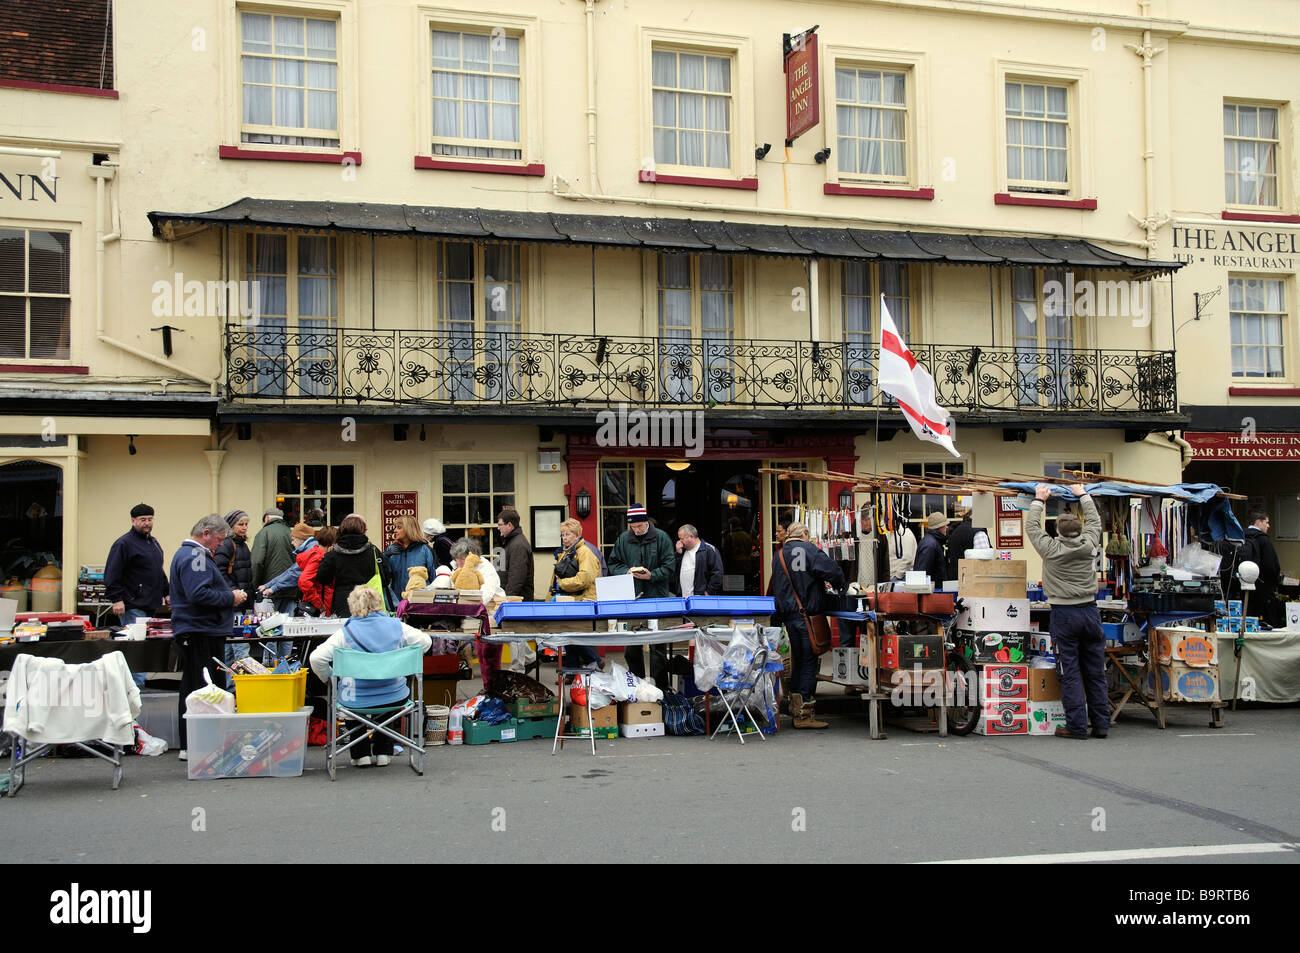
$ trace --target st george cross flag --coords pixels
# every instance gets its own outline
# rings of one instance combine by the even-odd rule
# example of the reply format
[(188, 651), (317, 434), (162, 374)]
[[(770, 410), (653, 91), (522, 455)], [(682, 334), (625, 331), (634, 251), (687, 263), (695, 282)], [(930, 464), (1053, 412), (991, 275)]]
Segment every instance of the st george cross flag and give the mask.
[(934, 380), (924, 367), (919, 365), (898, 332), (889, 313), (882, 293), (881, 298), (881, 320), (880, 387), (897, 401), (900, 408), (918, 438), (938, 444), (956, 457), (961, 457), (954, 447), (950, 425), (950, 414), (936, 402)]

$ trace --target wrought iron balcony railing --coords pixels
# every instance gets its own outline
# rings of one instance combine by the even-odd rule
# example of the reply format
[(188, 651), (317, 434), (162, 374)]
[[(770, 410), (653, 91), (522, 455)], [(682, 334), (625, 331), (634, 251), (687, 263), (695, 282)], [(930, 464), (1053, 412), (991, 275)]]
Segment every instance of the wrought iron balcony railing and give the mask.
[[(643, 407), (706, 408), (868, 409), (893, 403), (878, 388), (879, 347), (854, 343), (731, 339), (724, 337), (645, 337), (510, 333), (465, 334), (408, 330), (284, 329), (266, 325), (227, 327), (226, 380), (227, 400), (286, 403), (372, 403), (456, 406), (608, 407), (621, 403)], [(1176, 411), (1174, 351), (911, 345), (916, 358), (934, 375), (939, 402), (953, 411), (1057, 412), (1063, 414), (1170, 414)]]

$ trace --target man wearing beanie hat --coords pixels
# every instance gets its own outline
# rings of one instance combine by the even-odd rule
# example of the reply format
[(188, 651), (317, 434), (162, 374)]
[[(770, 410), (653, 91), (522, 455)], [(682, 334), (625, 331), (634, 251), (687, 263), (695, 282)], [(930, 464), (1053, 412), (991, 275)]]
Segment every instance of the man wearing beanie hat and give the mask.
[[(636, 597), (663, 598), (671, 596), (670, 587), (676, 564), (675, 550), (672, 542), (665, 532), (651, 526), (646, 508), (634, 502), (627, 511), (628, 530), (620, 536), (607, 559), (610, 575), (633, 575)], [(664, 645), (651, 646), (651, 674), (657, 687), (665, 690), (668, 685), (667, 649)], [(644, 652), (642, 646), (629, 646), (625, 654), (630, 672), (640, 677), (645, 677)]]
[(949, 519), (942, 512), (936, 511), (930, 514), (926, 521), (926, 533), (917, 548), (913, 566), (914, 571), (925, 572), (936, 588), (941, 588), (944, 581), (944, 573), (946, 565), (945, 552), (945, 543), (949, 528)]
[[(252, 549), (253, 585), (259, 588), (287, 569), (295, 565), (294, 545), (291, 539), (291, 528), (285, 523), (283, 511), (273, 506), (264, 512), (264, 525), (255, 538)], [(292, 616), (295, 612), (300, 595), (300, 590), (294, 587), (277, 591), (272, 599), (277, 612)], [(286, 653), (291, 649), (291, 642), (265, 643), (263, 657), (264, 661), (275, 657), (281, 650)]]
[(1090, 719), (1094, 738), (1106, 738), (1110, 722), (1110, 709), (1105, 672), (1104, 635), (1095, 598), (1098, 587), (1095, 560), (1100, 546), (1101, 524), (1094, 502), (1080, 483), (1067, 489), (1080, 501), (1084, 520), (1065, 513), (1057, 519), (1057, 538), (1052, 538), (1042, 529), (1046, 501), (1052, 496), (1052, 486), (1039, 484), (1026, 523), (1026, 531), (1032, 547), (1042, 558), (1043, 589), (1051, 608), (1049, 626), (1059, 666), (1062, 702), (1067, 724), (1056, 730), (1056, 736), (1087, 740)]
[(450, 553), (452, 542), (446, 534), (446, 527), (438, 518), (429, 518), (423, 522), (422, 529), (429, 541), (429, 546), (433, 549), (436, 566), (448, 566), (451, 562)]
[(130, 510), (132, 528), (112, 544), (105, 564), (104, 579), (107, 596), (122, 626), (128, 625), (142, 618), (153, 617), (163, 604), (168, 593), (168, 582), (163, 568), (164, 554), (161, 546), (152, 535), (154, 512), (153, 507), (140, 502)]

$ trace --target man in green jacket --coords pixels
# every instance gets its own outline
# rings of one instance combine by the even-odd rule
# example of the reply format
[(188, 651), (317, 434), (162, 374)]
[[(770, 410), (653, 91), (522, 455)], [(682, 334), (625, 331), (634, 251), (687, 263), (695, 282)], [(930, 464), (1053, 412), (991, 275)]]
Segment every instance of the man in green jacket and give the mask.
[[(607, 561), (610, 575), (629, 574), (633, 576), (636, 596), (640, 598), (666, 598), (671, 596), (670, 585), (676, 562), (674, 547), (669, 537), (664, 531), (651, 527), (646, 509), (643, 505), (633, 503), (627, 513), (628, 530), (620, 536)], [(667, 651), (664, 645), (651, 646), (651, 673), (657, 688), (666, 689), (668, 685)], [(642, 646), (629, 646), (625, 653), (630, 672), (640, 677), (645, 677), (644, 653)]]
[(1067, 488), (1080, 502), (1084, 521), (1065, 513), (1057, 519), (1057, 535), (1054, 539), (1042, 529), (1045, 504), (1052, 494), (1052, 487), (1039, 483), (1026, 523), (1027, 536), (1036, 552), (1042, 557), (1043, 591), (1051, 606), (1050, 631), (1058, 661), (1062, 700), (1067, 724), (1055, 732), (1057, 736), (1087, 740), (1090, 719), (1094, 738), (1106, 738), (1111, 720), (1105, 672), (1105, 640), (1095, 599), (1098, 588), (1095, 560), (1100, 548), (1101, 524), (1095, 504), (1081, 484)]
[[(254, 590), (271, 580), (295, 563), (294, 545), (291, 539), (291, 530), (284, 520), (282, 510), (273, 507), (264, 512), (264, 524), (253, 542), (251, 556)], [(298, 588), (277, 590), (272, 601), (276, 611), (290, 616), (294, 615), (300, 594)], [(273, 658), (282, 657), (292, 650), (292, 642), (264, 642), (263, 655), (264, 663)]]

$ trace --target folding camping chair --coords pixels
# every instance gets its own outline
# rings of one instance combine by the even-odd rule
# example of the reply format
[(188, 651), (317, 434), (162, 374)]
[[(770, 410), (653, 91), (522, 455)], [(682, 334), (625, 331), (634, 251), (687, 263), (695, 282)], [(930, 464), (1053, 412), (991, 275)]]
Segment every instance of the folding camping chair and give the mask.
[(759, 738), (767, 739), (759, 726), (763, 723), (776, 721), (774, 713), (769, 707), (768, 716), (761, 719), (753, 706), (755, 690), (762, 690), (759, 680), (767, 678), (770, 672), (783, 670), (778, 656), (774, 656), (767, 640), (756, 628), (757, 648), (749, 652), (739, 627), (724, 655), (722, 671), (716, 680), (715, 686), (726, 708), (727, 718), (721, 719), (711, 735), (711, 741), (729, 720), (742, 746), (745, 740), (736, 716), (738, 710), (746, 714), (758, 730)]
[[(417, 775), (423, 776), (424, 743), (423, 654), (418, 645), (409, 645), (389, 652), (379, 653), (342, 649), (334, 651), (329, 688), (327, 766), (331, 781), (335, 780), (336, 759), (371, 732), (379, 732), (403, 744), (408, 753), (408, 762)], [(340, 681), (344, 679), (390, 679), (399, 677), (414, 679), (414, 685), (402, 704), (363, 708), (340, 703)], [(389, 727), (394, 721), (410, 726), (409, 736)], [(340, 715), (352, 721), (340, 737), (338, 726)]]

